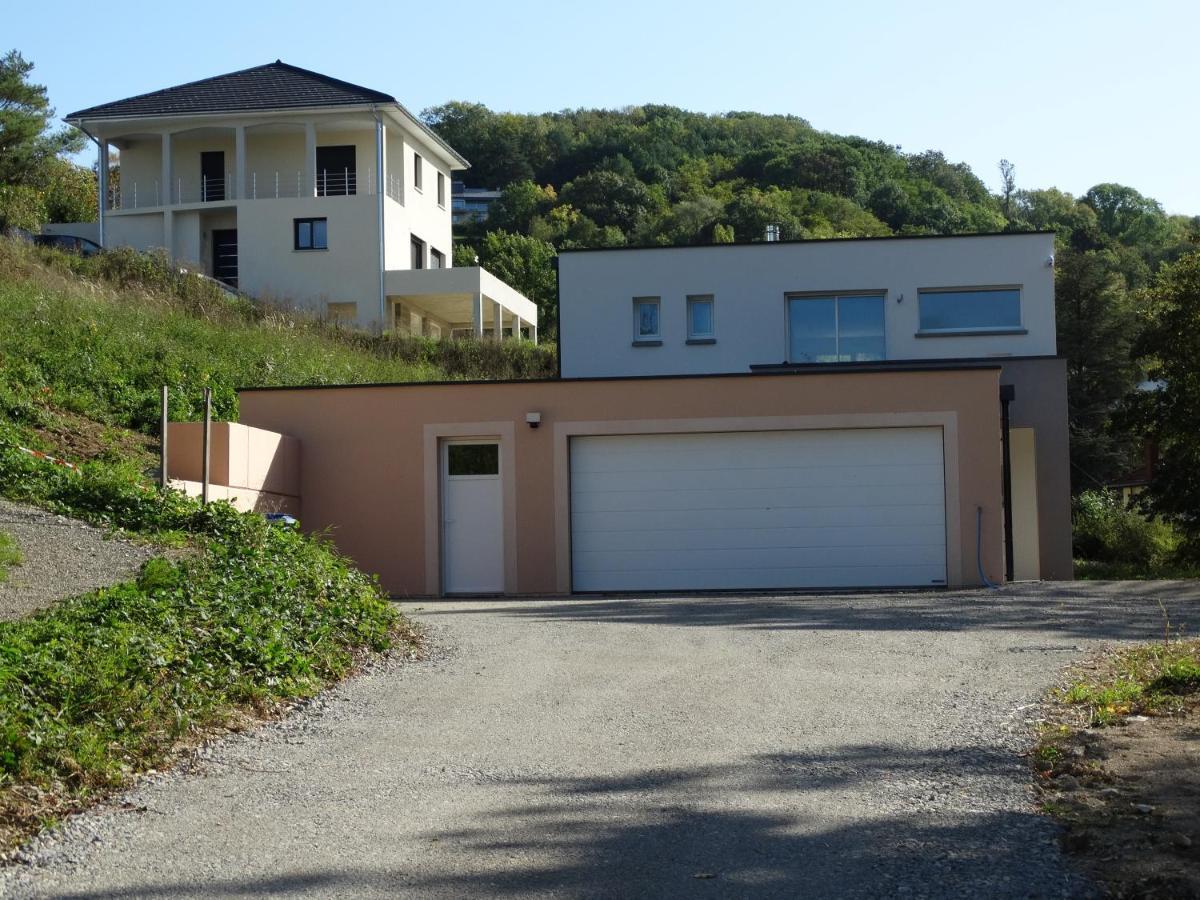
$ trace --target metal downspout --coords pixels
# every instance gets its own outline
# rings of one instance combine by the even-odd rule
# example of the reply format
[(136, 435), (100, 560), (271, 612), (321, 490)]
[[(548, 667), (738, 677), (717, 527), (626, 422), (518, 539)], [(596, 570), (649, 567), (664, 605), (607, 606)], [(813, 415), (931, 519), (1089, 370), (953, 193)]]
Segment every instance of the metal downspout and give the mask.
[(386, 303), (385, 270), (386, 249), (385, 234), (385, 220), (384, 145), (384, 127), (381, 115), (376, 107), (372, 106), (372, 110), (376, 124), (376, 180), (377, 202), (377, 219), (379, 238), (379, 279), (378, 283), (379, 295), (379, 312), (380, 332), (386, 331)]
[(1002, 421), (1003, 491), (1004, 538), (1005, 546), (1005, 580), (1011, 582), (1014, 577), (1014, 561), (1012, 505), (1011, 453), (1010, 430), (1010, 404), (1015, 398), (1015, 385), (1000, 385), (1000, 394)]

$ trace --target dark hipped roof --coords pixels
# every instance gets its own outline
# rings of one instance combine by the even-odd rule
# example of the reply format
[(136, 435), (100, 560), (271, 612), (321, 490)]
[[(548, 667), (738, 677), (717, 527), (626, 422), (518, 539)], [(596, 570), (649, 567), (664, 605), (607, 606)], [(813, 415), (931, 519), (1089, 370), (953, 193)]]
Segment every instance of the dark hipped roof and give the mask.
[(123, 118), (324, 107), (378, 103), (397, 103), (391, 95), (359, 86), (275, 60), (275, 62), (99, 105), (71, 113), (66, 120)]

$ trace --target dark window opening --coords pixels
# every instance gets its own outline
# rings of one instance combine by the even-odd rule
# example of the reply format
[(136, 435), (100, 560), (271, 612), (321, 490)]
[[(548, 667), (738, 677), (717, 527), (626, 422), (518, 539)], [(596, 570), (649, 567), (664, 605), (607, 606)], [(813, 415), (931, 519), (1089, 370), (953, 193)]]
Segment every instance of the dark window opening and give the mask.
[(318, 196), (351, 195), (356, 194), (356, 147), (352, 145), (316, 147), (316, 192)]
[(445, 268), (445, 256), (440, 250), (430, 248), (430, 268), (437, 269)]
[(294, 250), (328, 250), (327, 233), (327, 219), (323, 218), (294, 219)]
[(421, 269), (425, 268), (425, 251), (426, 245), (424, 241), (414, 236), (411, 239), (411, 269)]
[(499, 474), (499, 444), (490, 444), (450, 444), (447, 448), (447, 475), (452, 476), (483, 476)]
[(201, 202), (223, 201), (226, 196), (226, 190), (225, 155), (223, 151), (204, 151), (200, 153), (201, 161)]

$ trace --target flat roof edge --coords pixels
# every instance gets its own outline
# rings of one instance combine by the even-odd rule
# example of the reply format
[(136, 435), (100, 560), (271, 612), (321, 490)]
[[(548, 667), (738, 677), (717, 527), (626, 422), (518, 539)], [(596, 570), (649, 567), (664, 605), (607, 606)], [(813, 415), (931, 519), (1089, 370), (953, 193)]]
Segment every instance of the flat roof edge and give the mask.
[(819, 238), (800, 238), (776, 241), (756, 240), (724, 243), (659, 245), (639, 245), (607, 247), (572, 248), (559, 250), (557, 256), (580, 254), (631, 251), (706, 249), (737, 247), (819, 244), (860, 242), (875, 242), (921, 240), (950, 240), (963, 238), (1004, 237), (1025, 237), (1037, 235), (1056, 235), (1055, 230), (1041, 230), (988, 232), (976, 232), (953, 234), (894, 235), (874, 236)]
[[(534, 384), (538, 385), (583, 383), (663, 381), (713, 379), (759, 378), (840, 374), (851, 375), (972, 371), (998, 371), (1003, 368), (1002, 362), (994, 360), (970, 361), (955, 360), (943, 363), (939, 361), (924, 361), (912, 363), (862, 363), (792, 366), (773, 364), (743, 372), (579, 377), (563, 378), (425, 381), (399, 382), (375, 382), (339, 384), (292, 385), (253, 387), (236, 387), (236, 393), (362, 389), (508, 385)], [(1053, 359), (1059, 357), (1023, 357)]]

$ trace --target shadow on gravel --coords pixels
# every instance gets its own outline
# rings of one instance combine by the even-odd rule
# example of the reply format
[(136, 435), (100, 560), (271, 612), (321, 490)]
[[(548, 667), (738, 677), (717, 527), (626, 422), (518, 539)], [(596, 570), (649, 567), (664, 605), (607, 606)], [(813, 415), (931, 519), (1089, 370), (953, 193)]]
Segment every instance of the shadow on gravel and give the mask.
[[(840, 595), (735, 595), (636, 597), (582, 597), (555, 601), (520, 601), (506, 607), (488, 607), (488, 613), (540, 621), (565, 620), (602, 623), (696, 627), (712, 626), (736, 628), (859, 631), (954, 631), (987, 630), (1027, 631), (1064, 639), (1153, 639), (1163, 635), (1164, 618), (1160, 602), (1166, 607), (1172, 628), (1184, 627), (1193, 634), (1200, 623), (1200, 582), (1148, 582), (1103, 584), (1065, 583), (1009, 586), (998, 591), (942, 592)], [(435, 601), (422, 606), (422, 618), (478, 614), (474, 608), (441, 607)]]
[[(507, 783), (520, 790), (521, 802), (494, 810), (466, 829), (424, 833), (414, 844), (438, 856), (410, 868), (375, 868), (350, 858), (339, 871), (275, 873), (256, 879), (217, 880), (198, 884), (139, 885), (117, 893), (68, 895), (76, 897), (222, 897), (250, 895), (500, 897), (530, 896), (696, 898), (759, 897), (1089, 897), (1095, 893), (1063, 864), (1057, 845), (1059, 830), (1048, 818), (1021, 810), (984, 813), (973, 809), (991, 778), (1003, 783), (1027, 777), (1022, 763), (1001, 749), (919, 752), (888, 746), (849, 746), (826, 754), (760, 754), (738, 764), (635, 771), (611, 777), (517, 778)], [(388, 835), (364, 833), (364, 859), (386, 857)]]

